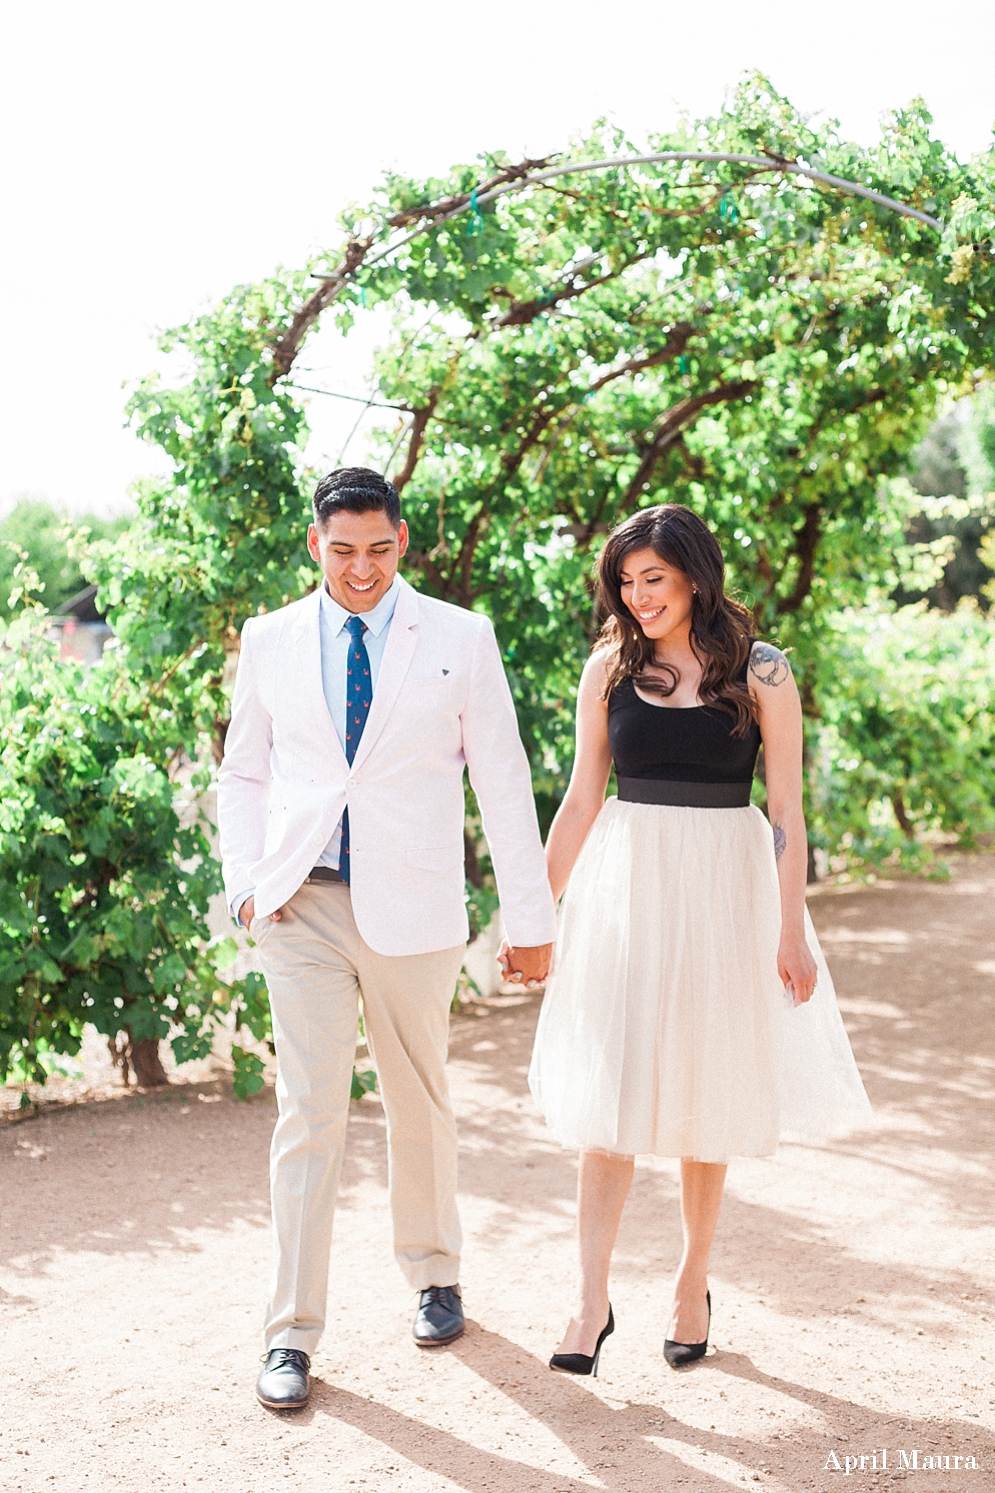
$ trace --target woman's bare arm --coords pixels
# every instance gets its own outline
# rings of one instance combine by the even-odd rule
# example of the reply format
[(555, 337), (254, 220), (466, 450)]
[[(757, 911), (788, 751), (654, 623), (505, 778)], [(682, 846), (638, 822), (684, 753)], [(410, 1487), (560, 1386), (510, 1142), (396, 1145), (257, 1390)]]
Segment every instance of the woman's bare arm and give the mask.
[(792, 989), (796, 1004), (810, 999), (815, 984), (816, 966), (805, 939), (804, 916), (808, 858), (807, 840), (802, 801), (802, 713), (797, 687), (785, 655), (770, 644), (754, 643), (749, 664), (749, 685), (758, 708), (760, 732), (763, 740), (768, 812), (773, 830), (779, 880), (782, 921), (778, 966), (782, 981)]
[(577, 858), (594, 821), (603, 806), (612, 763), (609, 743), (607, 702), (602, 698), (605, 685), (605, 661), (603, 653), (596, 653), (587, 661), (578, 690), (576, 726), (576, 753), (571, 777), (567, 792), (550, 829), (546, 849), (547, 864), (554, 900), (558, 900), (565, 889)]

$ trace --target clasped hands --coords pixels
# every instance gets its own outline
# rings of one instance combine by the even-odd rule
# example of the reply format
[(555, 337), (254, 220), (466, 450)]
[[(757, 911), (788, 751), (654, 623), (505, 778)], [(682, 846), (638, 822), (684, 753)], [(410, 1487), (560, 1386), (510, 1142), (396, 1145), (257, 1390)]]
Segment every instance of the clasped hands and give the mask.
[[(553, 947), (551, 943), (539, 946), (512, 947), (504, 940), (496, 958), (502, 968), (504, 980), (511, 983), (523, 983), (528, 989), (533, 989), (544, 983), (549, 971)], [(248, 927), (254, 916), (254, 898), (250, 896), (241, 905), (238, 911), (243, 926)], [(282, 913), (279, 909), (269, 914), (269, 918), (274, 921), (280, 921)]]
[(525, 984), (526, 988), (533, 989), (544, 983), (548, 975), (553, 951), (552, 943), (536, 946), (512, 946), (504, 939), (497, 955), (497, 961), (501, 965), (504, 982)]

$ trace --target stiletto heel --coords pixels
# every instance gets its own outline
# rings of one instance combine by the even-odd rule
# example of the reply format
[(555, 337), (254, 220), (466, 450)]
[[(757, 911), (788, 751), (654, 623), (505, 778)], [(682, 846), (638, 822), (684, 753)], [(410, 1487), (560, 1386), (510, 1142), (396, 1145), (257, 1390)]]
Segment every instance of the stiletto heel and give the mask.
[(598, 1338), (594, 1353), (590, 1356), (578, 1353), (554, 1354), (549, 1361), (549, 1367), (554, 1370), (577, 1375), (597, 1377), (601, 1349), (605, 1340), (614, 1330), (615, 1324), (611, 1304), (609, 1304), (609, 1314), (607, 1323)]
[(708, 1327), (705, 1340), (699, 1343), (691, 1344), (683, 1344), (666, 1338), (664, 1345), (664, 1358), (668, 1365), (675, 1368), (682, 1367), (695, 1361), (704, 1356), (707, 1349), (710, 1329), (711, 1304), (710, 1291), (706, 1291), (706, 1298), (708, 1309)]

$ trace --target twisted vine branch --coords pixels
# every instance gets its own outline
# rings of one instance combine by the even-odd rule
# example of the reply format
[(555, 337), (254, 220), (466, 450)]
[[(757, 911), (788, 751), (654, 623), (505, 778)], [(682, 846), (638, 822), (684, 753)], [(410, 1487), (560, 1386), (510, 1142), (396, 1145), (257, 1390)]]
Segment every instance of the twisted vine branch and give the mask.
[(326, 307), (334, 301), (362, 265), (377, 263), (443, 222), (530, 185), (540, 185), (561, 177), (644, 165), (689, 162), (747, 165), (755, 169), (751, 174), (792, 174), (868, 200), (942, 232), (943, 224), (929, 214), (875, 190), (800, 162), (773, 155), (762, 156), (722, 152), (671, 151), (662, 153), (613, 158), (548, 167), (547, 160), (527, 160), (501, 170), (479, 188), (403, 211), (387, 221), (389, 227), (404, 227), (411, 221), (418, 225), (372, 252), (376, 235), (348, 242), (340, 266), (320, 279), (322, 284), (302, 305), (284, 334), (273, 346), (274, 381), (288, 373), (306, 335)]

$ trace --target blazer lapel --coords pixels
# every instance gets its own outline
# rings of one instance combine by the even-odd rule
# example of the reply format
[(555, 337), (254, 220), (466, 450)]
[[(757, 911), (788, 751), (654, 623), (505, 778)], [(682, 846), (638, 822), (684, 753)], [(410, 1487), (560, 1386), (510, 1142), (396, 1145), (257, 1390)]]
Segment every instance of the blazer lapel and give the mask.
[(300, 707), (306, 715), (309, 733), (313, 739), (326, 741), (330, 752), (347, 768), (345, 756), (325, 700), (322, 674), (320, 620), (320, 591), (316, 590), (305, 601), (299, 612), (295, 629), (294, 650), (298, 663), (302, 685)]
[(353, 764), (353, 771), (357, 770), (368, 756), (387, 722), (412, 661), (417, 641), (418, 609), (418, 593), (402, 579), (387, 639), (369, 714)]

